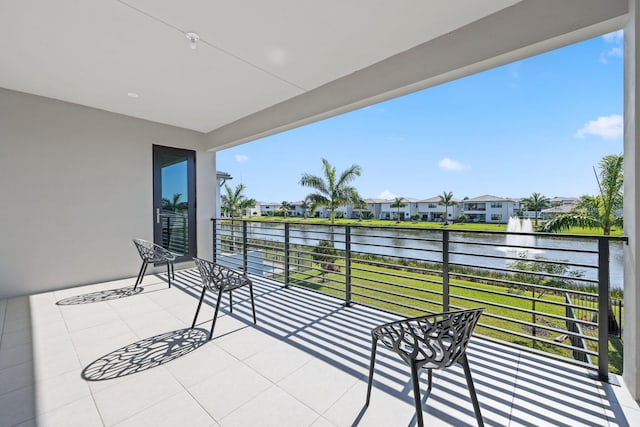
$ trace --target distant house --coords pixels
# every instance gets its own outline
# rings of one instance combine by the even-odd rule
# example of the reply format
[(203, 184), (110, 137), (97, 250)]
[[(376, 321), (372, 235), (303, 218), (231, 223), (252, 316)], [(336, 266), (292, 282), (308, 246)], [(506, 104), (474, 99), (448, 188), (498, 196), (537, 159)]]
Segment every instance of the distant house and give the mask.
[[(377, 209), (375, 213), (377, 218), (385, 220), (408, 220), (415, 214), (418, 212), (418, 200), (413, 198), (407, 198), (403, 197), (402, 201), (406, 206), (398, 208), (396, 207), (392, 207), (394, 200), (378, 200), (375, 204)], [(400, 218), (397, 218), (398, 214)]]
[(485, 195), (464, 200), (462, 208), (464, 214), (469, 222), (500, 223), (507, 223), (509, 218), (517, 213), (520, 209), (520, 202), (513, 199), (503, 198), (491, 195)]
[(251, 209), (253, 215), (254, 211), (258, 216), (273, 216), (275, 212), (281, 208), (281, 204), (274, 202), (257, 202), (255, 207)]
[(574, 204), (562, 204), (541, 210), (541, 219), (551, 219), (559, 215), (570, 213), (575, 206)]
[[(418, 207), (417, 212), (422, 221), (452, 221), (459, 217), (462, 211), (461, 199), (452, 199), (453, 205), (445, 209), (445, 206), (440, 204), (441, 198), (438, 196), (420, 200), (417, 203)], [(448, 216), (445, 220), (445, 211), (447, 211)]]

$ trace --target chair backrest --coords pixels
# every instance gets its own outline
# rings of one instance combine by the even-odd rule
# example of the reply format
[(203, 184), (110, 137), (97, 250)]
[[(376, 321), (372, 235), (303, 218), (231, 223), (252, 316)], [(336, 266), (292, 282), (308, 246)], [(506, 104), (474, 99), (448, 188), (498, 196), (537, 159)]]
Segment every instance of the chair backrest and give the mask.
[(231, 290), (246, 285), (250, 283), (250, 279), (240, 272), (204, 259), (194, 257), (193, 259), (195, 262), (201, 276), (203, 286), (204, 286), (213, 291), (219, 291), (221, 287), (224, 290)]
[(372, 330), (372, 336), (380, 340), (388, 347), (397, 353), (408, 363), (416, 363), (422, 367), (436, 369), (448, 367), (456, 363), (465, 352), (472, 333), (482, 313), (484, 308), (473, 309), (435, 314), (396, 321), (382, 325)]
[(132, 239), (142, 259), (148, 262), (162, 262), (171, 261), (175, 259), (175, 255), (170, 252), (164, 248), (154, 243), (141, 239)]

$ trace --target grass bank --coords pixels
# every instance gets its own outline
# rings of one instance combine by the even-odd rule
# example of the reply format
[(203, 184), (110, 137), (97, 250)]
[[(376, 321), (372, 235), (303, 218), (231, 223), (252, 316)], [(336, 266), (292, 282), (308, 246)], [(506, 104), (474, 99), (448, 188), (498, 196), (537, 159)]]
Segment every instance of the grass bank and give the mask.
[[(451, 230), (474, 231), (492, 231), (507, 232), (507, 224), (469, 223), (451, 223), (445, 226), (442, 222), (410, 221), (400, 221), (399, 223), (394, 220), (364, 219), (365, 220), (351, 219), (335, 219), (335, 225), (350, 225), (369, 226), (376, 227), (380, 226), (425, 229), (441, 229), (446, 228)], [(242, 219), (252, 221), (281, 222), (291, 222), (305, 224), (313, 224), (330, 225), (330, 220), (323, 218), (308, 218), (290, 217), (286, 218), (282, 217), (257, 216), (253, 217), (245, 217)], [(572, 227), (572, 228), (560, 234), (603, 235), (602, 230), (597, 228)], [(614, 229), (611, 233), (612, 236), (623, 236), (623, 230), (619, 229)], [(542, 225), (541, 221), (538, 225)]]

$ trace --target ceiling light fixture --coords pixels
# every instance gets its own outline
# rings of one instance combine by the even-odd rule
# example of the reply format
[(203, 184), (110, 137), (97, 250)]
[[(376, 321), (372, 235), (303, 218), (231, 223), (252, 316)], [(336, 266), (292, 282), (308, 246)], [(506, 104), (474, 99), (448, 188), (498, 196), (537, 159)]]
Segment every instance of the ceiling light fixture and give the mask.
[(197, 47), (196, 43), (200, 40), (200, 36), (196, 33), (192, 32), (187, 32), (185, 35), (186, 37), (189, 41), (189, 45), (191, 49), (195, 50)]
[(136, 99), (134, 98), (139, 98), (139, 94), (134, 92), (128, 92), (127, 95), (128, 97), (132, 98)]

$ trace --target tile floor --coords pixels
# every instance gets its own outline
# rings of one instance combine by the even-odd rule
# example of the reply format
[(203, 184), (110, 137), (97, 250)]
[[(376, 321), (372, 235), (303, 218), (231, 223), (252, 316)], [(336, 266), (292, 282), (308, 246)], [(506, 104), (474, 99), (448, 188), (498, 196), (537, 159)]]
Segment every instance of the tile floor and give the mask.
[[(297, 288), (287, 289), (265, 281), (255, 282), (258, 325), (252, 323), (247, 290), (235, 291), (233, 314), (224, 299), (213, 340), (207, 341), (213, 310), (211, 297), (202, 308), (196, 329), (189, 330), (200, 291), (199, 276), (195, 270), (179, 270), (173, 288), (168, 288), (161, 276), (147, 276), (139, 293), (130, 292), (134, 279), (98, 284), (0, 301), (0, 426), (349, 426), (399, 426), (416, 425), (413, 399), (408, 370), (392, 353), (380, 346), (370, 407), (364, 407), (370, 348), (370, 328), (395, 318), (391, 315), (360, 307), (345, 308), (337, 300)], [(585, 370), (475, 339), (469, 349), (469, 358), (486, 426), (640, 426), (640, 410), (624, 388), (591, 380)], [(428, 397), (422, 397), (426, 425), (476, 425), (461, 367), (434, 373), (434, 386)], [(423, 394), (427, 377), (423, 374)]]

